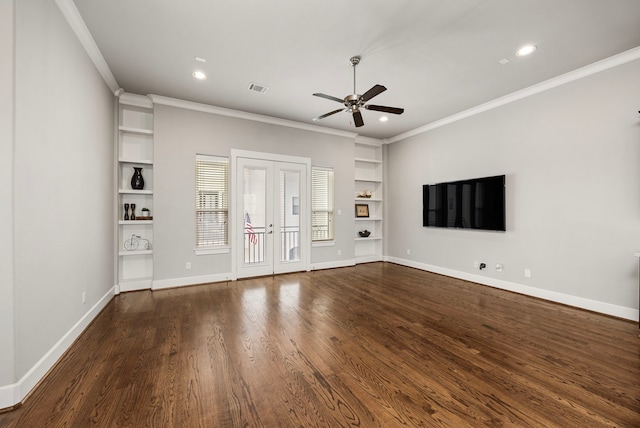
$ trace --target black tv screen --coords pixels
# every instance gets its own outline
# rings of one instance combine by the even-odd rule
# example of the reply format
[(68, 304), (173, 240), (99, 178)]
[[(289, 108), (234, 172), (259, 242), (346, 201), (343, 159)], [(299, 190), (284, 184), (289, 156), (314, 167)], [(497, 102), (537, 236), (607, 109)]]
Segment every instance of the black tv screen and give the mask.
[(496, 176), (449, 182), (423, 185), (423, 227), (429, 227), (476, 229), (498, 231), (505, 231), (505, 175)]

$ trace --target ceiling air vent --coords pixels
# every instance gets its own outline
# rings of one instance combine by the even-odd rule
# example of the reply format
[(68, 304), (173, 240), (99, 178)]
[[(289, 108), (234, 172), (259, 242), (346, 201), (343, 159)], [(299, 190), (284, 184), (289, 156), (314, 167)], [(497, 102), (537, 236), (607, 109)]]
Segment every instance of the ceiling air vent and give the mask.
[(255, 83), (251, 83), (248, 88), (251, 92), (252, 91), (260, 93), (266, 93), (269, 88), (267, 86)]

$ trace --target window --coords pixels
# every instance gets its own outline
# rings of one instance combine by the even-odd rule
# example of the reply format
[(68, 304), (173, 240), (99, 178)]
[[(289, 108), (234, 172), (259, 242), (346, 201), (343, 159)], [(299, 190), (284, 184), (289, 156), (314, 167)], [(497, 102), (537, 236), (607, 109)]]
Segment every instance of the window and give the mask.
[(326, 241), (334, 239), (334, 170), (330, 168), (312, 167), (312, 241)]
[(228, 246), (228, 201), (229, 163), (227, 158), (203, 155), (196, 155), (196, 250), (217, 247)]

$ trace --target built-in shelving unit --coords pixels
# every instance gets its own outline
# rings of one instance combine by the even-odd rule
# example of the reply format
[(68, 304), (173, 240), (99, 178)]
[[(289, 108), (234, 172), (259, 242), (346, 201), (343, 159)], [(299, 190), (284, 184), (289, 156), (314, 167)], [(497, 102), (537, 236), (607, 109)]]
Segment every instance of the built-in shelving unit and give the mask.
[[(382, 145), (371, 142), (355, 141), (355, 186), (354, 205), (367, 205), (370, 217), (355, 217), (355, 228), (354, 232), (355, 248), (355, 257), (356, 263), (363, 263), (382, 260), (383, 248), (382, 244), (383, 236), (383, 168)], [(371, 234), (367, 237), (360, 237), (359, 232), (367, 229)], [(359, 197), (364, 193), (370, 193), (370, 197)]]
[[(153, 277), (153, 188), (154, 118), (153, 103), (148, 97), (124, 93), (119, 96), (117, 152), (117, 224), (118, 284), (120, 292), (151, 288)], [(144, 183), (144, 189), (133, 189), (131, 184), (134, 168), (142, 168)], [(149, 215), (143, 215), (142, 208), (149, 209)], [(132, 245), (127, 244), (129, 240), (137, 241)], [(125, 217), (125, 203), (129, 208)], [(131, 220), (132, 213), (137, 217)]]

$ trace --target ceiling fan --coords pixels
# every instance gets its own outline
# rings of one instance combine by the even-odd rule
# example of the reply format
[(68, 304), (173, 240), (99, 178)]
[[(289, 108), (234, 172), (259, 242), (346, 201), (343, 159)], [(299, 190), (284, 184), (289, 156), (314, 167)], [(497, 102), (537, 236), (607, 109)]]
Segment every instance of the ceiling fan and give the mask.
[(354, 94), (348, 95), (343, 99), (320, 93), (315, 93), (312, 95), (335, 101), (344, 104), (345, 107), (330, 112), (317, 117), (312, 120), (317, 121), (337, 113), (342, 112), (352, 112), (354, 123), (356, 127), (362, 127), (364, 123), (361, 112), (361, 108), (393, 114), (403, 114), (404, 108), (391, 107), (378, 105), (367, 104), (367, 102), (387, 89), (387, 88), (381, 85), (377, 84), (361, 95), (357, 94), (356, 89), (356, 67), (359, 63), (361, 58), (357, 55), (349, 59), (353, 69), (354, 79)]

